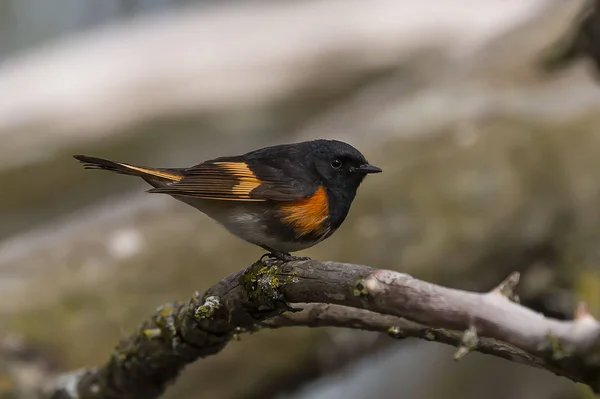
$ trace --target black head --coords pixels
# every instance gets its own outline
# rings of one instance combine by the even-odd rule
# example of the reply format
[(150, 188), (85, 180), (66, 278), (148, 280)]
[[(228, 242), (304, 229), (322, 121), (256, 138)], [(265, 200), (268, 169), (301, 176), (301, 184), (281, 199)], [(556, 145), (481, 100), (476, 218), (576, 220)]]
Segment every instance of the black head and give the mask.
[(369, 164), (365, 157), (354, 147), (346, 143), (335, 140), (315, 140), (310, 143), (311, 154), (313, 155), (316, 169), (321, 178), (323, 183), (330, 191), (339, 190), (347, 192), (353, 198), (356, 191), (366, 175), (370, 173), (378, 173), (382, 171), (380, 168)]

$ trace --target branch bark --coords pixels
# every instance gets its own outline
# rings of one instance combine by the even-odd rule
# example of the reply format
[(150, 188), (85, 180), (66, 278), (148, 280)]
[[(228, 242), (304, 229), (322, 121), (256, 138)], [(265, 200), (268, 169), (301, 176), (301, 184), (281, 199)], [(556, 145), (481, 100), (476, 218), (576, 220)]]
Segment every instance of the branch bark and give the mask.
[[(186, 365), (200, 358), (216, 354), (241, 333), (255, 331), (261, 328), (277, 328), (291, 326), (334, 326), (384, 332), (395, 338), (413, 337), (450, 344), (459, 348), (456, 354), (457, 359), (474, 350), (550, 371), (588, 385), (600, 393), (600, 359), (597, 348), (600, 341), (600, 323), (581, 306), (572, 321), (562, 321), (545, 317), (511, 300), (519, 274), (514, 274), (489, 293), (475, 293), (438, 286), (398, 272), (345, 263), (311, 260), (285, 263), (256, 263), (223, 279), (201, 295), (197, 292), (188, 302), (169, 304), (161, 307), (129, 337), (120, 342), (107, 364), (97, 369), (82, 370), (65, 376), (48, 396), (54, 399), (86, 399), (157, 398)], [(304, 303), (294, 309), (289, 303)]]

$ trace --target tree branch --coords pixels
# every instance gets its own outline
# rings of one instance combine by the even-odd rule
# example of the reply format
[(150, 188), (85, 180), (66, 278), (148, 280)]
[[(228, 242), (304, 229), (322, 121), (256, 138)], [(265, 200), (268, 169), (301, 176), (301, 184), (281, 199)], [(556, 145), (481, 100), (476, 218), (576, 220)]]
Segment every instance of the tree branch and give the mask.
[[(301, 304), (302, 311), (295, 313), (287, 313), (262, 322), (261, 325), (268, 328), (277, 328), (293, 326), (320, 327), (338, 327), (349, 328), (386, 333), (391, 337), (396, 339), (417, 338), (446, 344), (457, 347), (462, 347), (463, 332), (456, 331), (440, 328), (429, 327), (400, 317), (381, 314), (362, 309), (358, 309), (341, 305), (325, 304)], [(545, 369), (550, 369), (552, 365), (547, 365), (540, 359), (520, 349), (492, 338), (480, 337), (478, 346), (474, 350), (482, 353), (494, 355), (518, 363)]]
[[(562, 321), (545, 317), (510, 300), (519, 275), (514, 274), (489, 293), (475, 293), (443, 287), (422, 281), (405, 274), (358, 265), (311, 260), (286, 263), (256, 263), (218, 282), (203, 295), (197, 293), (186, 303), (174, 303), (159, 308), (153, 317), (141, 325), (133, 335), (121, 341), (107, 364), (100, 368), (73, 373), (62, 380), (49, 397), (56, 398), (102, 398), (109, 399), (158, 397), (175, 378), (185, 365), (197, 359), (218, 353), (232, 339), (242, 332), (255, 331), (263, 327), (276, 328), (288, 326), (333, 326), (385, 332), (396, 338), (415, 337), (458, 346), (457, 359), (472, 350), (478, 351), (547, 370), (591, 386), (596, 392), (600, 391), (600, 358), (597, 350), (600, 334), (600, 323), (581, 306), (573, 321)], [(289, 303), (307, 303), (299, 308), (291, 308)]]

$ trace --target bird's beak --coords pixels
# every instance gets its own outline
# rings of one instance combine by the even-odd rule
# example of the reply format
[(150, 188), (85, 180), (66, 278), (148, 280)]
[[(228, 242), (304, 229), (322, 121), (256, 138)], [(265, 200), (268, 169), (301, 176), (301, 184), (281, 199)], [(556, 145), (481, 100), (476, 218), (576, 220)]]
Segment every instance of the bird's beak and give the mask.
[(374, 173), (378, 173), (382, 172), (382, 169), (373, 165), (368, 164), (364, 164), (355, 169), (356, 172), (367, 174)]

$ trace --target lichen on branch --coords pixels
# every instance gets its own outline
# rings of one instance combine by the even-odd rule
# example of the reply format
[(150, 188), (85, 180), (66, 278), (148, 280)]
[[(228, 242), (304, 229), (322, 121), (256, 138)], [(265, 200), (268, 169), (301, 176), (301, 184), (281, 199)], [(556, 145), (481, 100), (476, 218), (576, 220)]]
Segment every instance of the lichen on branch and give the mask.
[(294, 326), (354, 328), (381, 332), (398, 339), (412, 337), (449, 344), (458, 348), (457, 360), (473, 350), (546, 370), (586, 384), (600, 393), (600, 324), (582, 305), (578, 308), (576, 318), (570, 322), (547, 318), (513, 301), (519, 274), (512, 275), (490, 292), (477, 293), (447, 288), (416, 279), (406, 274), (351, 264), (316, 260), (286, 262), (262, 260), (221, 280), (203, 294), (196, 293), (186, 302), (176, 302), (159, 307), (151, 318), (140, 325), (134, 333), (121, 341), (107, 363), (99, 368), (80, 371), (62, 379), (48, 396), (54, 399), (92, 399), (157, 398), (186, 365), (201, 358), (216, 354), (241, 333), (260, 329)]

